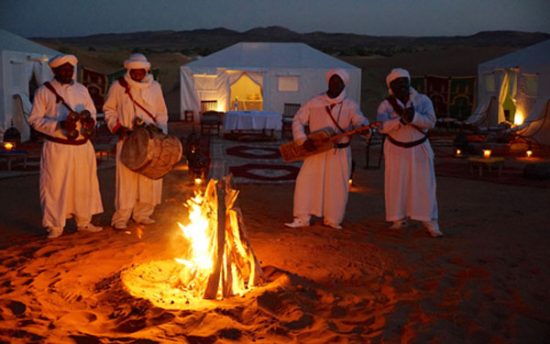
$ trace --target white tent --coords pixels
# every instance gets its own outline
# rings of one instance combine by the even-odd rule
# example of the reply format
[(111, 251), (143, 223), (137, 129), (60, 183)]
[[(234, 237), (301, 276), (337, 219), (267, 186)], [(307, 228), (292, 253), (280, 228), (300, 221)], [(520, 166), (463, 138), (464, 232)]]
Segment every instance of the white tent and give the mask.
[(483, 63), (478, 66), (478, 106), (467, 122), (473, 124), (483, 126), (493, 126), (505, 121), (514, 123), (513, 129), (520, 134), (542, 144), (550, 144), (550, 40), (526, 48)]
[(198, 121), (199, 112), (208, 109), (223, 111), (237, 108), (241, 110), (259, 110), (283, 113), (285, 104), (303, 104), (314, 95), (327, 90), (325, 74), (328, 70), (335, 68), (345, 69), (350, 74), (350, 82), (346, 89), (348, 97), (360, 104), (361, 84), (361, 69), (333, 57), (302, 43), (277, 43), (241, 42), (210, 55), (180, 67), (181, 93), (181, 118), (184, 118), (184, 112), (190, 110), (194, 112), (194, 121)]
[(30, 136), (30, 129), (23, 115), (20, 103), (22, 100), (24, 111), (28, 111), (30, 106), (29, 97), (29, 83), (34, 74), (38, 86), (52, 77), (52, 73), (47, 63), (49, 57), (59, 54), (58, 52), (6, 31), (0, 29), (0, 54), (1, 58), (0, 65), (0, 137), (2, 137), (5, 130), (9, 128), (12, 123), (20, 131), (21, 135), (22, 141), (28, 140)]

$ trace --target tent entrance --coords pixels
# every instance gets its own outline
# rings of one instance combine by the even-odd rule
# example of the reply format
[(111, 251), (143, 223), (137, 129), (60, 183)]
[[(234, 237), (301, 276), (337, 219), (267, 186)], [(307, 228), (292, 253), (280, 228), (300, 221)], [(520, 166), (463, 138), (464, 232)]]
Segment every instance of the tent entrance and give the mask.
[(230, 87), (230, 105), (231, 110), (246, 111), (263, 111), (263, 100), (261, 87), (255, 82), (244, 72)]
[(515, 98), (517, 93), (517, 71), (513, 70), (506, 70), (503, 77), (499, 94), (499, 101), (500, 105), (499, 114), (499, 122), (506, 121), (512, 123), (514, 122), (514, 116), (516, 112)]

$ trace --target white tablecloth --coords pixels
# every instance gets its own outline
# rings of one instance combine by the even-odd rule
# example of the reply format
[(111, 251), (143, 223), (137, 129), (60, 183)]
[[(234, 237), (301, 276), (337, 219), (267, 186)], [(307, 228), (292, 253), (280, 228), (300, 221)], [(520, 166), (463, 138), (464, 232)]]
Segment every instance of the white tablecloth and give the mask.
[(241, 130), (262, 130), (266, 129), (271, 130), (281, 130), (282, 124), (282, 114), (274, 112), (260, 111), (230, 111), (225, 113), (224, 118), (224, 131)]

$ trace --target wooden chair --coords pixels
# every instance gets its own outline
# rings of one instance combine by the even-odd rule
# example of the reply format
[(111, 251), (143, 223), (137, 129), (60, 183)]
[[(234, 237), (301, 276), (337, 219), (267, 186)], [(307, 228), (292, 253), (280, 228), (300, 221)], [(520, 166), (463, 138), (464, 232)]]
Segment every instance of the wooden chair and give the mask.
[(217, 111), (217, 100), (201, 100), (201, 112), (203, 113), (209, 111)]
[(184, 110), (184, 116), (183, 120), (186, 122), (193, 122), (193, 119), (194, 111), (190, 110)]
[(223, 112), (211, 111), (207, 111), (202, 113), (200, 120), (201, 136), (208, 132), (208, 135), (211, 135), (212, 131), (215, 131), (216, 135), (219, 135), (221, 130), (220, 129), (223, 119)]
[(96, 157), (100, 162), (105, 156), (108, 160), (110, 157), (114, 158), (116, 154), (116, 147), (118, 140), (117, 135), (111, 133), (108, 128), (106, 123), (104, 122), (98, 122), (95, 135), (91, 139), (96, 153)]
[(281, 137), (284, 137), (287, 132), (291, 134), (292, 136), (292, 124), (294, 116), (302, 105), (295, 103), (285, 103), (283, 112), (282, 117), (282, 128)]

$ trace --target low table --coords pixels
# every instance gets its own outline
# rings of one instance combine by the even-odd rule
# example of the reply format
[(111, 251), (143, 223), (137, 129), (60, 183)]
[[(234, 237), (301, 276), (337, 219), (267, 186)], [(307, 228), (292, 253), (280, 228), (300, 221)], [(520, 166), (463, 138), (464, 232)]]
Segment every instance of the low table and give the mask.
[(11, 172), (12, 166), (12, 162), (16, 160), (22, 160), (24, 168), (26, 168), (27, 160), (28, 156), (28, 152), (24, 150), (9, 150), (11, 151), (4, 150), (0, 150), (0, 159), (3, 159), (7, 161), (7, 170)]
[(232, 132), (259, 131), (265, 134), (268, 129), (271, 133), (271, 136), (274, 136), (274, 131), (278, 131), (281, 130), (282, 124), (282, 114), (276, 112), (258, 111), (230, 111), (225, 113), (224, 118), (224, 122), (223, 124), (225, 133)]
[(504, 163), (504, 158), (500, 157), (492, 157), (488, 158), (482, 157), (469, 157), (468, 160), (470, 166), (470, 170), (473, 175), (474, 170), (477, 166), (479, 177), (483, 177), (483, 169), (485, 166), (490, 174), (494, 166), (497, 170), (498, 176), (500, 176), (502, 171), (502, 167)]

